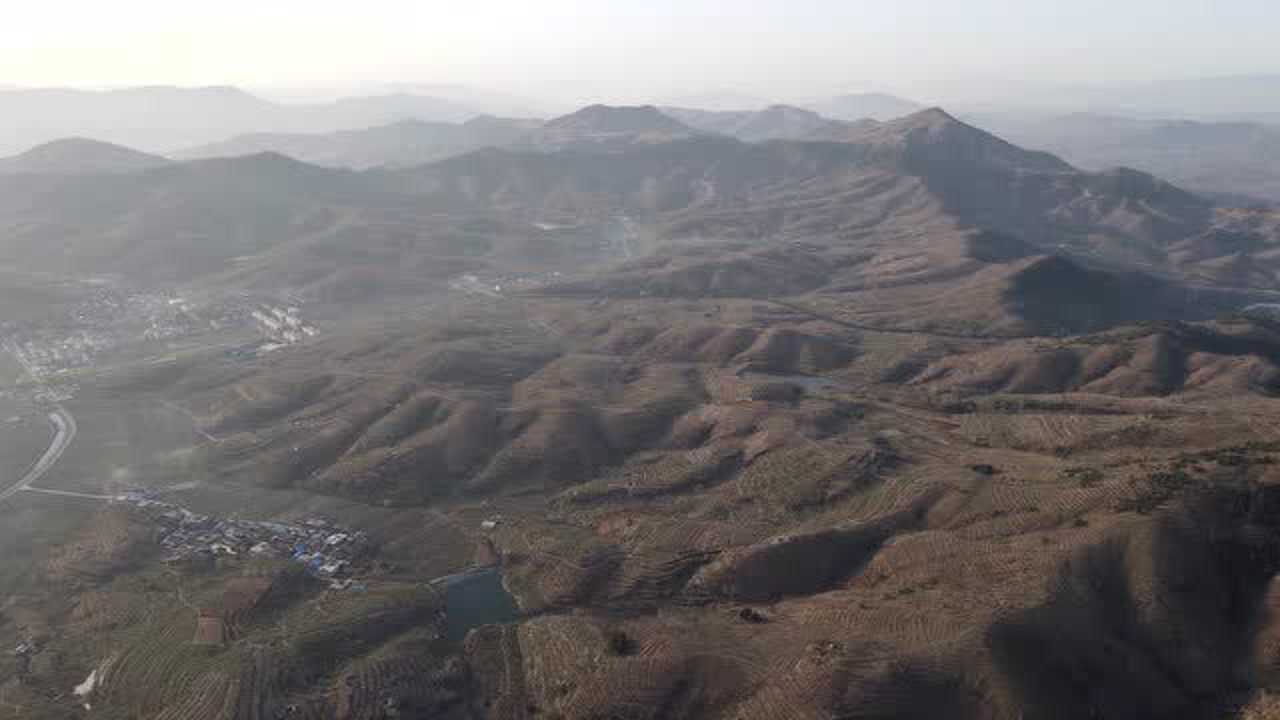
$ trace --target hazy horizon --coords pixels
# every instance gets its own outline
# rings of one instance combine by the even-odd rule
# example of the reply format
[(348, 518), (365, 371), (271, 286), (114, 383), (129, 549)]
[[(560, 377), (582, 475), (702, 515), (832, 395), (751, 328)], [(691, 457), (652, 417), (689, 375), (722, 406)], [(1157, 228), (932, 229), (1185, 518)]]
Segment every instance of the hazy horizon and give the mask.
[(1039, 0), (1010, 7), (997, 0), (972, 0), (966, 3), (906, 2), (890, 7), (882, 3), (815, 0), (802, 7), (774, 0), (754, 4), (749, 13), (723, 0), (592, 3), (570, 0), (534, 4), (505, 1), (456, 7), (437, 2), (374, 1), (343, 11), (290, 0), (263, 5), (237, 1), (199, 8), (147, 0), (133, 0), (102, 6), (55, 0), (14, 9), (0, 32), (0, 86), (101, 88), (146, 85), (204, 86), (231, 85), (274, 97), (303, 98), (352, 93), (397, 84), (464, 85), (552, 104), (659, 101), (723, 91), (787, 103), (848, 92), (883, 91), (929, 103), (1002, 101), (1035, 89), (1157, 83), (1181, 79), (1280, 74), (1280, 52), (1269, 31), (1280, 24), (1280, 6), (1258, 0), (1210, 4), (1195, 1), (1108, 3), (1084, 0), (1067, 7)]

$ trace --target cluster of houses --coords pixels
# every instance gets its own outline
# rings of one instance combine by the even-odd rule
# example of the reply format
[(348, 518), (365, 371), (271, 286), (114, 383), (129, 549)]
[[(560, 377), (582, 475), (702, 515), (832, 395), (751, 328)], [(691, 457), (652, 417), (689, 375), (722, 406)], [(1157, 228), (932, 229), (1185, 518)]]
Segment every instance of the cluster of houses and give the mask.
[(7, 343), (8, 349), (34, 374), (41, 377), (92, 364), (95, 357), (115, 346), (114, 338), (109, 334), (97, 331), (79, 330), (64, 336), (28, 338)]
[(262, 305), (252, 311), (251, 315), (261, 332), (272, 341), (280, 345), (292, 345), (297, 344), (308, 338), (315, 337), (318, 333), (316, 328), (302, 321), (299, 308), (294, 306), (280, 307)]
[(150, 513), (157, 525), (157, 540), (166, 553), (164, 563), (177, 564), (203, 559), (226, 558), (286, 558), (303, 566), (313, 576), (333, 582), (334, 587), (344, 589), (352, 584), (345, 581), (353, 566), (369, 548), (366, 533), (347, 530), (321, 518), (310, 518), (299, 524), (227, 519), (196, 513), (174, 504), (152, 499), (140, 493), (129, 493), (120, 498)]
[(206, 323), (196, 316), (194, 306), (183, 298), (160, 294), (128, 294), (101, 288), (90, 299), (73, 307), (63, 316), (25, 323), (7, 323), (3, 330), (8, 339), (6, 345), (36, 376), (50, 376), (93, 365), (103, 356), (132, 340), (159, 341), (182, 337), (204, 329)]

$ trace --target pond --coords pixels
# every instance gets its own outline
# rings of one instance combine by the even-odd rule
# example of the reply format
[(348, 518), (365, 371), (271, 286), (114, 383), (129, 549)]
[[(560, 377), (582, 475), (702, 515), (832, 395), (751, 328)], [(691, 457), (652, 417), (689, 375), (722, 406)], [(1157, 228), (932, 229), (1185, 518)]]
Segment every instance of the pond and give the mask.
[(454, 642), (461, 642), (470, 630), (486, 625), (509, 623), (519, 618), (519, 610), (514, 599), (503, 586), (501, 571), (496, 568), (486, 568), (445, 578), (438, 582), (444, 586), (446, 614), (446, 638)]

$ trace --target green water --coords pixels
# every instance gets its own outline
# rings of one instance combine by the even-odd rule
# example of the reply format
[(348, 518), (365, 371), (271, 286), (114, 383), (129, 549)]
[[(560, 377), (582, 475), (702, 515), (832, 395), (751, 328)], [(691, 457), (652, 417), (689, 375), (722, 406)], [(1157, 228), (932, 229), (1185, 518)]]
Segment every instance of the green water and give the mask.
[(470, 630), (486, 625), (509, 623), (519, 618), (519, 611), (514, 599), (503, 586), (500, 571), (496, 569), (488, 569), (464, 575), (448, 582), (445, 589), (446, 621), (446, 636), (449, 640), (457, 642), (462, 640)]

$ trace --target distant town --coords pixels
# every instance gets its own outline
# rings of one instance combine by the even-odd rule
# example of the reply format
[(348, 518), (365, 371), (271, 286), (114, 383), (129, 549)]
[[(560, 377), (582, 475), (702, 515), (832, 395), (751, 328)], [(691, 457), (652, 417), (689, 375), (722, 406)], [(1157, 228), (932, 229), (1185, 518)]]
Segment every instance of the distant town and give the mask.
[(92, 297), (62, 313), (59, 318), (38, 323), (0, 322), (0, 340), (6, 350), (14, 355), (35, 379), (66, 379), (71, 372), (99, 364), (113, 352), (141, 342), (168, 344), (208, 333), (233, 330), (252, 330), (258, 334), (258, 340), (241, 344), (233, 355), (244, 357), (255, 356), (317, 337), (320, 333), (314, 324), (304, 319), (302, 310), (296, 298), (284, 303), (259, 299), (246, 295), (198, 303), (179, 295), (162, 293), (130, 293), (107, 287), (94, 289)]

